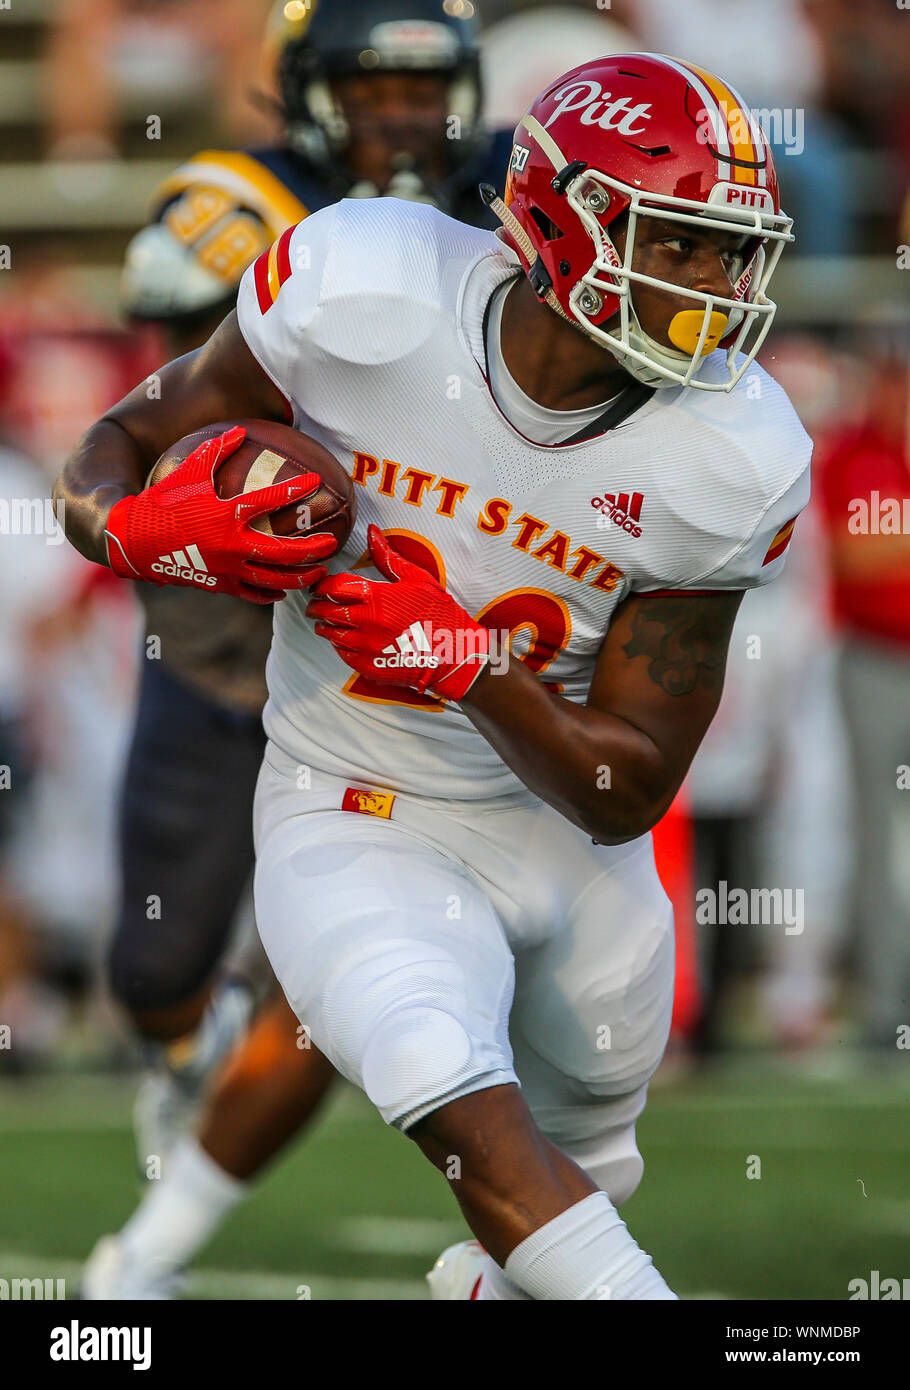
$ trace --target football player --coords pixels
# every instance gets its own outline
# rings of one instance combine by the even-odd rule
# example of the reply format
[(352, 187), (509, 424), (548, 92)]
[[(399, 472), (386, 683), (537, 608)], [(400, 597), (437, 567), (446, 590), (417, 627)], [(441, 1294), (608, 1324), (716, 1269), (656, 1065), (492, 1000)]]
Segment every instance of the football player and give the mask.
[[(112, 992), (131, 1017), (154, 1065), (139, 1092), (135, 1114), (141, 1172), (158, 1178), (123, 1240), (104, 1239), (84, 1274), (86, 1297), (134, 1296), (167, 1288), (170, 1272), (186, 1261), (245, 1192), (247, 1182), (312, 1115), (335, 1072), (304, 1034), (279, 990), (259, 1011), (244, 1042), (219, 1074), (222, 1062), (248, 1026), (263, 971), (243, 948), (225, 959), (225, 948), (252, 869), (252, 798), (264, 747), (265, 661), (271, 641), (272, 611), (224, 592), (213, 599), (192, 589), (140, 584), (151, 657), (142, 663), (140, 697), (121, 805), (122, 904), (109, 952)], [(354, 9), (333, 0), (312, 7), (277, 6), (266, 45), (277, 76), (286, 140), (281, 146), (243, 152), (208, 150), (187, 161), (157, 190), (152, 221), (129, 246), (123, 278), (123, 300), (129, 316), (162, 326), (172, 357), (200, 346), (234, 304), (242, 272), (287, 228), (343, 196), (368, 197), (383, 193), (437, 206), (466, 221), (496, 225), (477, 193), (478, 182), (498, 176), (511, 148), (511, 133), (487, 134), (482, 125), (476, 24), (448, 13), (438, 0), (364, 0)], [(199, 1138), (179, 1144), (204, 1084), (217, 1074)]]
[[(755, 361), (776, 312), (768, 284), (791, 232), (763, 131), (740, 97), (716, 76), (676, 59), (633, 53), (593, 61), (553, 82), (517, 127), (504, 198), (485, 192), (503, 227), (499, 236), (468, 228), (434, 209), (395, 200), (342, 201), (288, 230), (243, 278), (237, 306), (202, 349), (162, 371), (164, 411), (134, 391), (88, 432), (59, 480), (70, 537), (82, 552), (124, 576), (147, 575), (157, 555), (205, 536), (206, 563), (226, 589), (243, 583), (278, 592), (265, 717), (268, 744), (256, 794), (256, 915), (261, 938), (286, 997), (319, 1048), (448, 1179), (479, 1245), (444, 1260), (434, 1279), (439, 1297), (641, 1300), (676, 1296), (617, 1214), (643, 1175), (635, 1127), (668, 1035), (673, 985), (672, 913), (655, 871), (650, 831), (671, 802), (717, 708), (732, 625), (745, 591), (775, 577), (808, 494), (811, 445), (784, 392)], [(214, 493), (211, 472), (242, 436), (235, 428), (185, 461), (180, 489), (142, 486), (150, 465), (175, 438), (229, 416), (291, 420), (349, 467), (360, 504), (353, 534), (309, 595), (280, 542), (267, 549)], [(315, 536), (301, 564), (326, 563)]]

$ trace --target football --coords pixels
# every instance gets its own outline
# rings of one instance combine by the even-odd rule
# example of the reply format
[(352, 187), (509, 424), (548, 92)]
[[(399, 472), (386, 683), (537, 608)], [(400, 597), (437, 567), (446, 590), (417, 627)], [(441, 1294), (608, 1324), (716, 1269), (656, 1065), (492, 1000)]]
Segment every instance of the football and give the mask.
[(289, 482), (310, 471), (318, 474), (322, 483), (312, 495), (254, 519), (252, 529), (284, 537), (330, 532), (342, 548), (350, 533), (356, 512), (352, 481), (331, 453), (317, 441), (288, 426), (257, 419), (216, 423), (185, 436), (164, 452), (148, 476), (146, 487), (165, 480), (197, 446), (235, 426), (242, 426), (248, 433), (240, 448), (215, 469), (214, 482), (218, 496), (226, 500), (279, 483)]

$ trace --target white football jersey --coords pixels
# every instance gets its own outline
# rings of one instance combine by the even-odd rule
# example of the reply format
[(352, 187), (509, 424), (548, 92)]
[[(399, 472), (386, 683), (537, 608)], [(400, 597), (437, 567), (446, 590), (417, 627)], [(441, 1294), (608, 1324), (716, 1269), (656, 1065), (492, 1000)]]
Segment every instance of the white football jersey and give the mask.
[[(379, 199), (343, 201), (305, 219), (244, 274), (238, 302), (239, 324), (247, 345), (292, 405), (294, 426), (326, 446), (353, 478), (358, 514), (349, 542), (329, 566), (380, 578), (364, 556), (370, 522), (399, 538), (403, 553), (429, 567), (465, 609), (494, 629), (513, 633), (513, 651), (570, 700), (585, 702), (601, 645), (615, 609), (629, 594), (668, 590), (741, 590), (765, 583), (780, 570), (794, 520), (808, 499), (811, 444), (783, 390), (756, 364), (730, 394), (661, 389), (623, 424), (596, 438), (572, 445), (539, 445), (522, 436), (502, 414), (489, 390), (483, 334), (485, 312), (495, 289), (517, 268), (495, 235), (467, 227), (426, 206)], [(352, 672), (305, 616), (308, 594), (293, 594), (277, 606), (265, 722), (269, 739), (299, 763), (361, 783), (450, 803), (532, 795), (456, 705), (373, 683)], [(721, 352), (702, 370), (723, 372)]]

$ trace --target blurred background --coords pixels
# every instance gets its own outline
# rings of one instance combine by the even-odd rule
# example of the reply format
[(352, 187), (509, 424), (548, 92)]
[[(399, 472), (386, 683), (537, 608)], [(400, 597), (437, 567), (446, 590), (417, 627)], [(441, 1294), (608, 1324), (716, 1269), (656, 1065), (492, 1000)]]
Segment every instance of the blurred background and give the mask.
[[(786, 210), (796, 217), (797, 243), (785, 253), (772, 290), (781, 307), (762, 364), (785, 385), (816, 444), (813, 504), (800, 520), (783, 579), (746, 599), (735, 633), (724, 700), (678, 808), (675, 892), (680, 930), (680, 993), (673, 1041), (639, 1130), (646, 1178), (624, 1215), (682, 1297), (845, 1298), (850, 1278), (910, 1272), (910, 736), (910, 13), (887, 0), (654, 0), (545, 4), (482, 2), (486, 123), (510, 128), (549, 79), (595, 55), (627, 49), (671, 53), (718, 72), (769, 115)], [(142, 653), (142, 618), (131, 589), (71, 551), (42, 510), (55, 473), (82, 430), (166, 357), (158, 329), (124, 319), (119, 288), (124, 254), (163, 179), (197, 150), (280, 142), (267, 0), (18, 0), (0, 11), (0, 893), (0, 1275), (76, 1277), (96, 1236), (121, 1224), (135, 1200), (129, 1119), (140, 1055), (107, 992), (103, 959), (117, 909), (116, 814)], [(192, 1291), (203, 1297), (292, 1297), (302, 1282), (324, 1297), (421, 1297), (423, 1268), (463, 1228), (443, 1183), (345, 1087), (307, 1143), (289, 1151), (201, 1258)], [(800, 925), (702, 922), (699, 889), (799, 889)], [(762, 1158), (761, 1180), (746, 1180), (749, 1156)], [(35, 525), (14, 524), (25, 498)]]

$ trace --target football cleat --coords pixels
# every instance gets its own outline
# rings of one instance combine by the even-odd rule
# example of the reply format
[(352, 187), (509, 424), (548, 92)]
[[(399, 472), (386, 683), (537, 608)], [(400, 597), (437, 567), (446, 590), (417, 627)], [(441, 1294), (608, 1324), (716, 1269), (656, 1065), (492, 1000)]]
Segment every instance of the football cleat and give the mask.
[(433, 1301), (453, 1300), (477, 1300), (486, 1257), (485, 1249), (475, 1240), (467, 1240), (449, 1247), (442, 1253), (426, 1276), (430, 1289), (430, 1296)]
[(162, 1272), (142, 1268), (130, 1258), (122, 1239), (116, 1235), (107, 1235), (98, 1241), (88, 1258), (83, 1269), (79, 1293), (80, 1299), (86, 1301), (165, 1301), (175, 1299), (182, 1286), (182, 1276), (172, 1271)]

